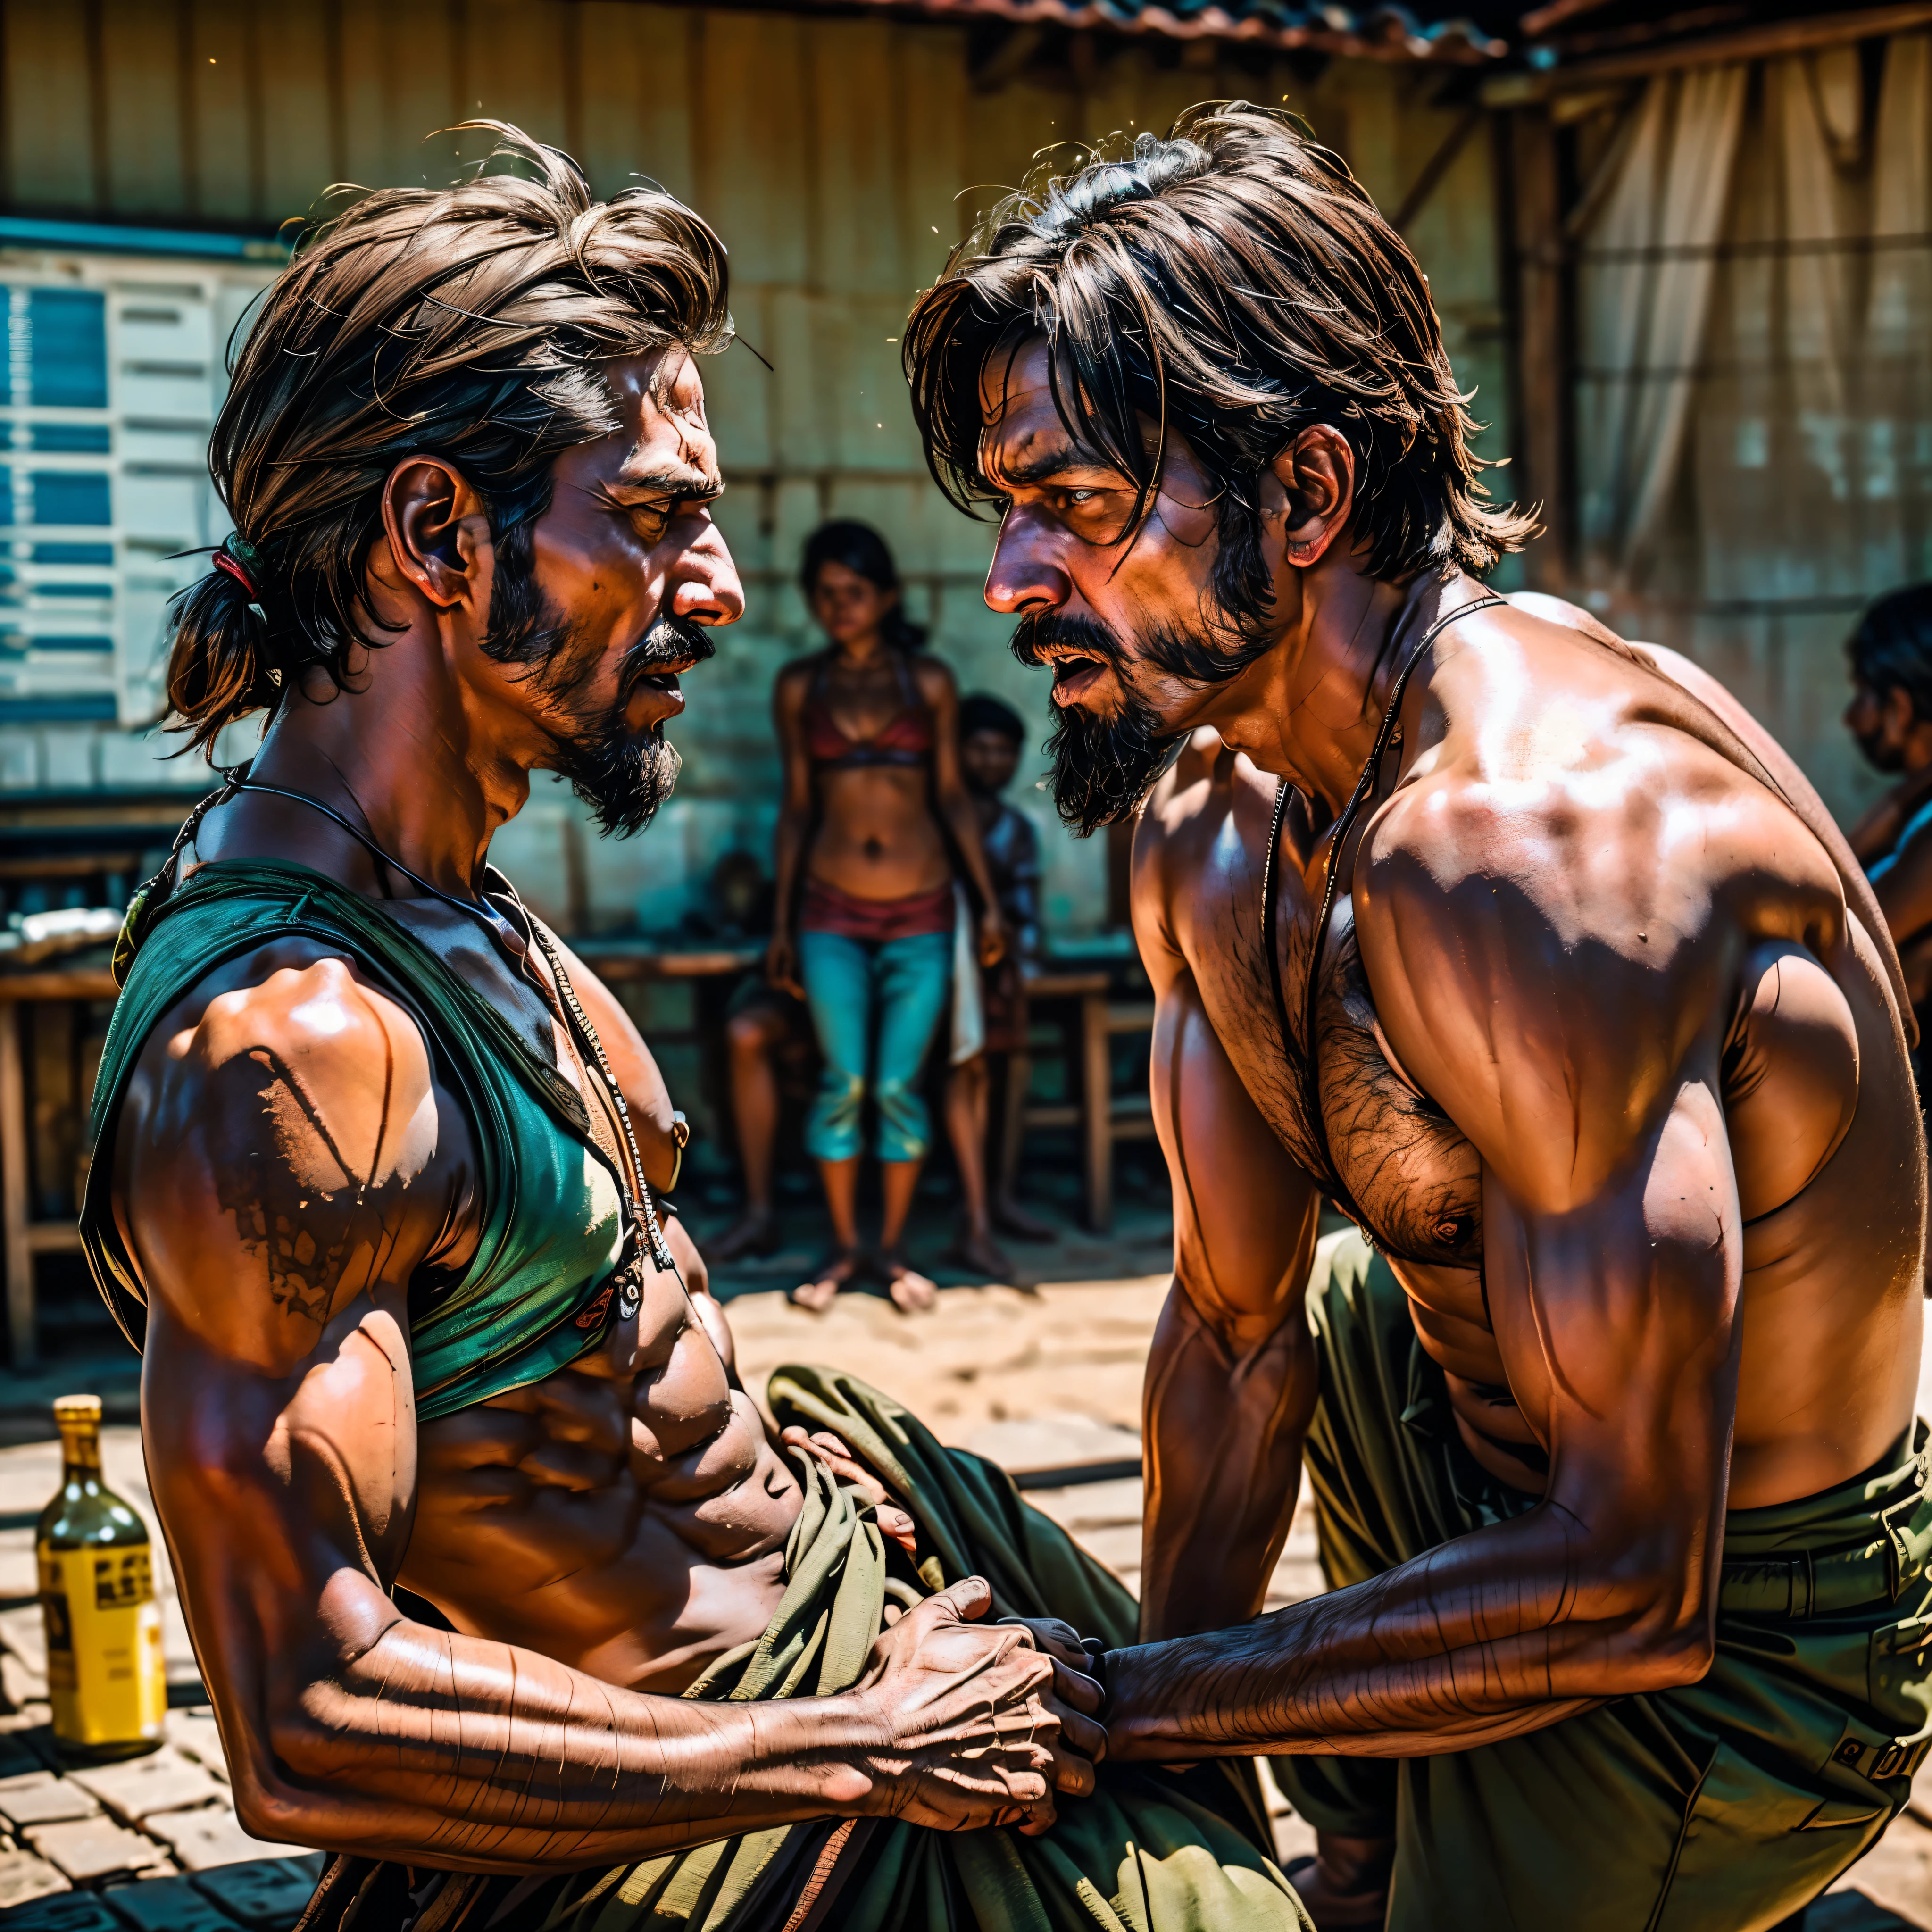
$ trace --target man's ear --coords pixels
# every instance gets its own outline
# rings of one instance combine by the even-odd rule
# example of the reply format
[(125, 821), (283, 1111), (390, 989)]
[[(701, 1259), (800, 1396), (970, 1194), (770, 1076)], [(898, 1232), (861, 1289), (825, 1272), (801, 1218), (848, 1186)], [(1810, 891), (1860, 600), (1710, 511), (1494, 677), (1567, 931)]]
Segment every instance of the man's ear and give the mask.
[(398, 574), (432, 603), (446, 608), (460, 603), (479, 589), (479, 551), (489, 547), (488, 519), (481, 498), (458, 470), (436, 458), (424, 456), (406, 458), (394, 468), (383, 487), (382, 510), (391, 564)]
[(1265, 492), (1263, 513), (1270, 525), (1280, 518), (1286, 561), (1298, 568), (1311, 568), (1348, 527), (1352, 512), (1355, 458), (1347, 439), (1328, 424), (1315, 424), (1300, 432), (1269, 466), (1275, 488)]

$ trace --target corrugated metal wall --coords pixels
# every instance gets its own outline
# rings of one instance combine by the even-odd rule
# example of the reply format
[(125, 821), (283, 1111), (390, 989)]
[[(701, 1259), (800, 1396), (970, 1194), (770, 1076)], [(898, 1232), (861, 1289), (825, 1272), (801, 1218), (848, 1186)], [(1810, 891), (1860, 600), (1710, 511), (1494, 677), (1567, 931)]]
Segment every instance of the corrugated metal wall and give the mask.
[[(536, 886), (576, 874), (596, 925), (674, 919), (718, 853), (734, 842), (764, 850), (777, 778), (766, 699), (777, 664), (813, 640), (791, 578), (805, 533), (826, 514), (862, 516), (886, 533), (914, 588), (909, 601), (968, 687), (998, 689), (1045, 728), (1042, 688), (1006, 655), (1007, 626), (979, 602), (990, 534), (948, 509), (926, 476), (904, 402), (895, 341), (908, 305), (979, 205), (1022, 177), (1038, 149), (1125, 128), (1160, 128), (1192, 101), (1236, 95), (1298, 108), (1389, 207), (1400, 203), (1457, 117), (1430, 104), (1439, 77), (1428, 70), (1341, 62), (1324, 69), (1139, 44), (1096, 61), (1084, 80), (974, 88), (962, 27), (578, 0), (8, 0), (0, 11), (4, 121), (0, 194), (14, 211), (208, 224), (268, 224), (303, 212), (326, 182), (379, 185), (447, 176), (452, 145), (422, 137), (467, 115), (505, 118), (576, 153), (604, 193), (649, 174), (700, 209), (730, 247), (739, 327), (774, 368), (735, 347), (706, 372), (730, 490), (719, 514), (748, 581), (749, 614), (693, 684), (680, 796), (646, 840), (561, 862), (571, 809), (542, 794), (502, 843), (506, 865)], [(1481, 389), (1480, 413), (1500, 414), (1504, 365), (1488, 146), (1470, 141), (1414, 226), (1464, 382)], [(1049, 836), (1049, 922), (1064, 931), (1094, 926), (1105, 910), (1100, 853)]]

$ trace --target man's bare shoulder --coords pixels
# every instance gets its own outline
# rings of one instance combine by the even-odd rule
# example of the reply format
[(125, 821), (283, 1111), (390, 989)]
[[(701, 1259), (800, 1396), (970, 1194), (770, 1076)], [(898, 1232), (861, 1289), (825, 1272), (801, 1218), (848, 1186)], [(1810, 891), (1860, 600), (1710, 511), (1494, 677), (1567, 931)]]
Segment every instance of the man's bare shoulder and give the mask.
[(1276, 781), (1259, 770), (1246, 755), (1229, 748), (1212, 728), (1202, 728), (1190, 734), (1178, 757), (1150, 791), (1137, 822), (1134, 848), (1137, 872), (1144, 853), (1148, 862), (1183, 880), (1220, 838), (1231, 818), (1238, 814), (1244, 822), (1264, 813), (1271, 816)]
[(1178, 958), (1180, 947), (1171, 921), (1175, 894), (1187, 892), (1194, 883), (1200, 848), (1226, 814), (1228, 800), (1217, 776), (1229, 757), (1217, 733), (1204, 727), (1190, 734), (1178, 755), (1150, 790), (1136, 820), (1131, 855), (1131, 908), (1133, 922), (1144, 951), (1150, 944)]
[(1804, 929), (1822, 940), (1843, 929), (1845, 892), (1832, 855), (1728, 721), (1636, 648), (1514, 610), (1481, 614), (1437, 669), (1430, 695), (1440, 708), (1440, 736), (1372, 822), (1357, 871), (1357, 908), (1410, 878), (1440, 905), (1462, 903), (1478, 918), (1509, 910), (1541, 920), (1565, 946), (1592, 940), (1652, 967), (1671, 949), (1712, 928), (1712, 911), (1723, 899), (1781, 892)]
[(1150, 793), (1137, 824), (1132, 854), (1132, 896), (1135, 926), (1144, 949), (1154, 944), (1211, 974), (1222, 963), (1216, 937), (1227, 918), (1258, 904), (1279, 782), (1205, 727), (1191, 734), (1176, 760)]
[(1570, 629), (1512, 611), (1468, 623), (1430, 686), (1435, 736), (1368, 827), (1353, 868), (1352, 902), (1378, 1021), (1408, 1070), (1527, 1201), (1573, 1202), (1618, 1166), (1670, 1102), (1686, 1054), (1713, 1052), (1730, 1025), (1744, 959), (1761, 941), (1794, 943), (1843, 966), (1851, 920), (1830, 856), (1764, 777), (1699, 730), (1701, 712), (1677, 710), (1657, 672)]
[(340, 1101), (352, 1094), (428, 1093), (430, 1082), (428, 1050), (415, 1021), (399, 1004), (363, 976), (352, 961), (310, 939), (278, 940), (224, 964), (190, 988), (155, 1025), (142, 1049), (142, 1066), (170, 1087), (205, 1082), (238, 1058), (299, 1071), (307, 1090)]
[(427, 1044), (412, 1017), (344, 959), (308, 940), (279, 940), (226, 964), (190, 988), (158, 1022), (144, 1044), (116, 1126), (115, 1208), (152, 1298), (218, 1318), (214, 1288), (261, 1291), (250, 1327), (277, 1312), (311, 1336), (344, 1298), (384, 1280), (400, 1282), (427, 1253), (448, 1216), (431, 1169), (461, 1163), (467, 1136), (440, 1107)]

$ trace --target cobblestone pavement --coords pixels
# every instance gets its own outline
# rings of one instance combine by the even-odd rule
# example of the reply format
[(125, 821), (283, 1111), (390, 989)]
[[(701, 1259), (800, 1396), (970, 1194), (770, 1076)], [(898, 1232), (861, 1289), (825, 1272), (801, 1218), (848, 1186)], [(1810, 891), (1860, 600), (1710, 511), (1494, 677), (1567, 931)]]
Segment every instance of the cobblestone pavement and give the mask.
[[(293, 1924), (320, 1872), (322, 1856), (298, 1846), (268, 1844), (243, 1833), (230, 1801), (226, 1768), (212, 1714), (206, 1706), (164, 1546), (156, 1542), (154, 1574), (161, 1604), (170, 1704), (165, 1743), (148, 1756), (81, 1771), (62, 1766), (47, 1726), (44, 1641), (35, 1594), (34, 1519), (58, 1484), (59, 1445), (43, 1442), (0, 1450), (0, 1919), (11, 1932), (228, 1932), (240, 1924), (274, 1932)], [(103, 1431), (104, 1468), (108, 1484), (154, 1523), (136, 1430), (121, 1426)]]
[[(46, 1727), (44, 1645), (34, 1591), (33, 1522), (58, 1480), (58, 1444), (37, 1442), (0, 1450), (0, 1922), (8, 1932), (207, 1932), (292, 1926), (319, 1870), (321, 1855), (249, 1839), (235, 1819), (218, 1736), (203, 1699), (164, 1548), (155, 1546), (171, 1702), (166, 1744), (149, 1757), (91, 1772), (62, 1769)], [(1054, 1486), (1048, 1472), (1136, 1462), (1141, 1372), (1168, 1280), (1164, 1274), (1130, 1274), (1110, 1279), (1051, 1282), (1029, 1293), (1003, 1286), (947, 1288), (930, 1315), (906, 1318), (880, 1296), (848, 1294), (821, 1316), (804, 1314), (773, 1292), (739, 1292), (728, 1304), (743, 1382), (760, 1396), (771, 1369), (788, 1361), (831, 1362), (864, 1376), (922, 1417), (940, 1436), (1030, 1474), (1028, 1497), (1134, 1587), (1139, 1578), (1141, 1482), (1131, 1474)], [(1803, 1917), (1803, 1932), (1932, 1932), (1932, 1773), (1924, 1774), (1913, 1804), (1868, 1858)], [(1322, 1586), (1305, 1492), (1268, 1594), (1271, 1609), (1318, 1592)], [(154, 1522), (136, 1431), (114, 1426), (103, 1432), (107, 1481)], [(1312, 1834), (1276, 1800), (1277, 1839), (1284, 1861), (1312, 1849)], [(1921, 1408), (1932, 1408), (1931, 1376)]]

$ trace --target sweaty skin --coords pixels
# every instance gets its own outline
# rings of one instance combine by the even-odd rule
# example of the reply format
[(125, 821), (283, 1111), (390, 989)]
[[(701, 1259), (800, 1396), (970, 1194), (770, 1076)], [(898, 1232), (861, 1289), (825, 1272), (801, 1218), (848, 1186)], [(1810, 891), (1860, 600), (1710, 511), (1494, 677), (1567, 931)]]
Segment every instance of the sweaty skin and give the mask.
[[(157, 1025), (144, 1048), (114, 1144), (116, 1214), (148, 1298), (142, 1420), (155, 1496), (248, 1828), (261, 1836), (473, 1871), (529, 1871), (616, 1861), (812, 1816), (888, 1812), (945, 1828), (1052, 1816), (1052, 1790), (1089, 1790), (1098, 1728), (1054, 1698), (1053, 1681), (1090, 1711), (1098, 1697), (1015, 1627), (974, 1628), (990, 1594), (974, 1579), (909, 1612), (881, 1637), (860, 1684), (842, 1697), (733, 1706), (676, 1697), (712, 1658), (760, 1632), (775, 1606), (800, 1490), (728, 1366), (728, 1338), (694, 1250), (674, 1222), (668, 1234), (685, 1278), (650, 1270), (638, 1315), (549, 1379), (419, 1427), (413, 1412), (406, 1292), (419, 1270), (462, 1268), (480, 1236), (483, 1209), (464, 1112), (439, 1082), (415, 1021), (348, 960), (292, 937), (273, 941), (212, 973)], [(493, 571), (488, 518), (459, 473), (428, 458), (398, 466), (368, 568), (376, 614), (397, 630), (343, 693), (296, 693), (273, 724), (254, 774), (364, 820), (386, 850), (452, 893), (473, 891), (492, 832), (519, 808), (560, 726), (532, 684), (479, 651)], [(609, 366), (623, 428), (558, 460), (554, 501), (535, 529), (538, 581), (577, 623), (590, 701), (608, 709), (626, 650), (662, 616), (721, 625), (742, 608), (734, 568), (706, 507), (721, 486), (695, 367), (670, 351)], [(622, 1160), (614, 1104), (564, 1029), (554, 997), (516, 976), (476, 920), (421, 896), (318, 812), (245, 793), (203, 822), (190, 862), (276, 855), (297, 858), (385, 905), (526, 1034), (584, 1095), (598, 1140)], [(638, 1126), (647, 1178), (670, 1180), (669, 1102), (648, 1051), (608, 991), (570, 967)], [(627, 701), (631, 728), (652, 730), (682, 708), (675, 671), (640, 678)], [(457, 1634), (412, 1623), (388, 1594), (400, 1582), (437, 1605)]]
[[(1135, 851), (1135, 926), (1156, 992), (1155, 1113), (1176, 1184), (1176, 1274), (1146, 1383), (1150, 1474), (1142, 1645), (1108, 1658), (1110, 1749), (1165, 1761), (1253, 1750), (1408, 1756), (1458, 1749), (1544, 1726), (1599, 1700), (1695, 1682), (1710, 1661), (1724, 1512), (1799, 1498), (1856, 1475), (1894, 1448), (1911, 1420), (1921, 1336), (1925, 1171), (1895, 962), (1857, 866), (1802, 776), (1738, 707), (1681, 659), (1618, 644), (1577, 612), (1488, 608), (1455, 623), (1420, 660), (1372, 796), (1340, 855), (1325, 836), (1367, 759), (1400, 664), (1436, 620), (1482, 593), (1460, 574), (1396, 586), (1368, 578), (1352, 548), (1353, 452), (1325, 425), (1303, 431), (1264, 478), (1264, 541), (1275, 573), (1274, 648), (1222, 683), (1185, 682), (1135, 649), (1157, 626), (1198, 628), (1214, 554), (1210, 490), (1174, 429), (1149, 519), (1123, 548), (1130, 485), (1071, 438), (1053, 407), (1036, 343), (985, 382), (982, 466), (1007, 501), (986, 598), (998, 610), (1098, 622), (1121, 644), (1118, 661), (1049, 642), (1057, 701), (1110, 715), (1130, 687), (1187, 746), (1147, 805)], [(1322, 1122), (1338, 1173), (1406, 1291), (1421, 1343), (1444, 1370), (1462, 1439), (1482, 1466), (1540, 1504), (1360, 1585), (1250, 1622), (1286, 1529), (1317, 1390), (1302, 1298), (1312, 1250), (1318, 1143), (1302, 1087), (1301, 992), (1327, 866), (1340, 868), (1315, 1030)], [(1262, 950), (1262, 880), (1278, 781), (1316, 802), (1288, 810), (1277, 865), (1279, 961), (1292, 1034), (1283, 1039)]]

